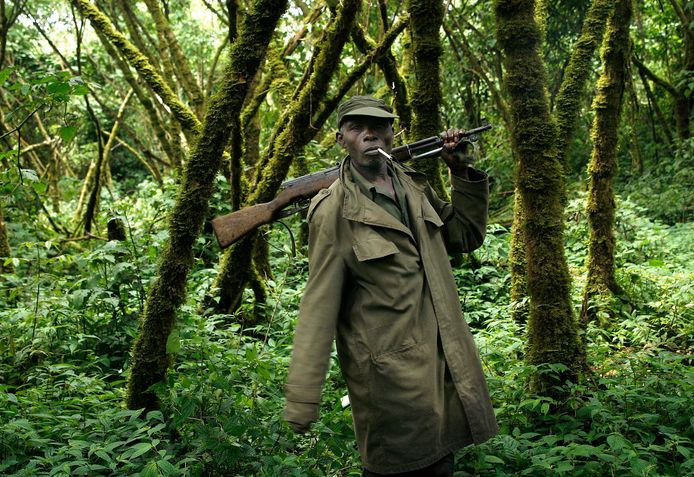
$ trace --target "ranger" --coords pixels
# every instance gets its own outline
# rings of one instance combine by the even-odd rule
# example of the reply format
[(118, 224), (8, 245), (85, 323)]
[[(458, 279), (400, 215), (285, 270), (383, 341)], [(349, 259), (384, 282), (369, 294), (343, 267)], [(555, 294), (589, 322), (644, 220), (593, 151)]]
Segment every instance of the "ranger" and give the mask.
[(339, 106), (337, 141), (349, 155), (342, 163), (338, 180), (314, 197), (308, 210), (309, 234), (309, 277), (301, 304), (288, 380), (285, 388), (286, 406), (284, 416), (296, 432), (305, 432), (318, 417), (320, 397), (335, 338), (341, 370), (347, 383), (357, 443), (366, 475), (453, 476), (453, 453), (461, 447), (490, 439), (498, 430), (476, 346), (463, 317), (448, 254), (476, 250), (484, 241), (488, 206), (488, 175), (469, 166), (466, 156), (453, 152), (463, 131), (453, 129), (441, 135), (445, 142), (441, 155), (451, 172), (452, 204), (439, 199), (422, 174), (391, 160), (394, 113), (382, 100), (367, 96), (354, 96)]

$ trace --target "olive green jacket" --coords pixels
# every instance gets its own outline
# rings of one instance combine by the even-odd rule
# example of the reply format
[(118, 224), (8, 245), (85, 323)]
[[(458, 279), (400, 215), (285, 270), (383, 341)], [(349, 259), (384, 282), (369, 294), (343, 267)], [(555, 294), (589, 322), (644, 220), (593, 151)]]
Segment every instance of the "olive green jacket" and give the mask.
[(483, 242), (486, 228), (488, 193), (487, 175), (476, 170), (479, 181), (467, 181), (453, 176), (452, 206), (438, 198), (422, 174), (401, 165), (394, 165), (407, 197), (411, 230), (365, 196), (353, 181), (344, 161), (339, 180), (313, 198), (309, 211), (309, 277), (302, 300), (287, 384), (285, 419), (300, 429), (317, 419), (322, 385), (325, 380), (334, 337), (336, 342), (340, 366), (348, 386), (357, 443), (365, 468), (377, 473), (405, 472), (425, 467), (463, 446), (488, 440), (498, 430), (476, 347), (463, 315), (447, 253), (476, 250)]

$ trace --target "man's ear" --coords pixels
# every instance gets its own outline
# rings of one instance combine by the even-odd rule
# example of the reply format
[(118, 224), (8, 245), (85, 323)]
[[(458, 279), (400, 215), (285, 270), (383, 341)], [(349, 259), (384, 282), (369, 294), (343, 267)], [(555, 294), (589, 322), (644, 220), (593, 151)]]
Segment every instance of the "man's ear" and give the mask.
[(344, 141), (343, 134), (339, 131), (338, 131), (335, 133), (336, 141), (340, 146), (344, 148)]

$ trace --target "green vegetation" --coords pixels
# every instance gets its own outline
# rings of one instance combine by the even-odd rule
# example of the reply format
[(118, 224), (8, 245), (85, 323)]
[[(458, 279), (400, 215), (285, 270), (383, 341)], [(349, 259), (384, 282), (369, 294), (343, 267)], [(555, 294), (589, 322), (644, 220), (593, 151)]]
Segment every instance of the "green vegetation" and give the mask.
[[(632, 26), (617, 38), (607, 22), (617, 1), (597, 0), (379, 2), (275, 0), (0, 0), (0, 476), (360, 476), (349, 408), (340, 403), (347, 391), (334, 358), (324, 393), (320, 420), (307, 435), (295, 435), (282, 420), (283, 392), (296, 319), (308, 269), (300, 214), (260, 230), (228, 252), (218, 250), (208, 220), (245, 204), (271, 199), (286, 178), (330, 167), (343, 157), (334, 140), (335, 107), (345, 96), (372, 93), (397, 107), (396, 145), (453, 127), (474, 128), (486, 117), (494, 128), (477, 143), (478, 166), (492, 177), (489, 235), (480, 251), (452, 260), (462, 305), (478, 344), (501, 430), (493, 440), (458, 452), (456, 476), (693, 476), (694, 468), (694, 141), (690, 133), (694, 99), (694, 3), (675, 0), (633, 2)], [(589, 249), (609, 240), (615, 289), (583, 299), (590, 280)], [(589, 162), (596, 138), (609, 133), (609, 170), (603, 203), (590, 199)], [(613, 117), (607, 129), (594, 106), (603, 70), (620, 92), (621, 118)], [(599, 53), (612, 45), (625, 54), (622, 80), (603, 68)], [(590, 224), (589, 212), (613, 210), (614, 216), (600, 228)], [(113, 235), (113, 223), (122, 224), (125, 240)], [(578, 324), (583, 305), (592, 320)]]
[[(0, 474), (19, 475), (359, 475), (359, 460), (353, 445), (350, 412), (339, 405), (346, 388), (334, 365), (323, 400), (321, 420), (307, 436), (295, 436), (281, 420), (282, 388), (289, 358), (293, 326), (306, 275), (307, 262), (302, 252), (293, 258), (285, 230), (277, 225), (270, 230), (271, 264), (275, 273), (264, 312), (267, 320), (254, 328), (241, 329), (229, 315), (201, 316), (195, 312), (215, 276), (215, 267), (204, 264), (210, 243), (200, 238), (194, 249), (196, 260), (190, 275), (188, 297), (167, 347), (176, 362), (165, 383), (156, 387), (163, 409), (146, 414), (123, 409), (128, 356), (147, 288), (154, 278), (158, 253), (167, 233), (159, 215), (174, 202), (175, 184), (167, 180), (163, 191), (146, 179), (133, 196), (119, 192), (104, 209), (125, 219), (129, 240), (120, 242), (45, 240), (53, 234), (44, 221), (34, 221), (35, 228), (13, 225), (10, 233), (20, 241), (13, 261), (17, 272), (5, 275), (1, 285), (0, 339)], [(480, 348), (502, 432), (486, 444), (462, 451), (458, 456), (459, 475), (687, 475), (694, 471), (694, 434), (691, 398), (694, 392), (691, 348), (694, 344), (692, 223), (667, 224), (649, 219), (647, 209), (637, 201), (618, 198), (618, 280), (630, 301), (613, 303), (616, 318), (603, 326), (591, 325), (587, 332), (588, 358), (593, 373), (585, 383), (567, 388), (566, 410), (558, 411), (559, 403), (528, 393), (528, 376), (536, 371), (523, 364), (524, 339), (509, 310), (508, 230), (491, 225), (486, 245), (477, 253), (475, 263), (456, 269), (461, 299)], [(568, 203), (567, 257), (578, 289), (583, 285), (587, 227), (583, 196)], [(251, 312), (254, 306), (250, 290), (239, 313)], [(580, 293), (575, 293), (573, 307), (580, 307)], [(540, 372), (562, 372), (555, 365)]]

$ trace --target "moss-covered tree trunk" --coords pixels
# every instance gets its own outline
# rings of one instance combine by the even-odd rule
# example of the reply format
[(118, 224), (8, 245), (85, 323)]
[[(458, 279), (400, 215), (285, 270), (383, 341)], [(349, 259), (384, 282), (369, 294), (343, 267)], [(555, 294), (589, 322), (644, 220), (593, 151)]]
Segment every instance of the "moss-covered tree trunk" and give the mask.
[(125, 114), (125, 108), (133, 93), (132, 89), (127, 94), (120, 107), (116, 117), (111, 131), (108, 137), (107, 143), (103, 146), (103, 138), (99, 137), (98, 157), (94, 164), (94, 167), (90, 167), (84, 182), (84, 186), (88, 199), (83, 213), (78, 222), (82, 224), (86, 233), (91, 233), (92, 228), (99, 206), (102, 187), (103, 183), (104, 171), (109, 168), (109, 162), (110, 152)]
[[(389, 49), (388, 52), (379, 58), (376, 62), (383, 73), (386, 84), (391, 91), (393, 98), (393, 106), (395, 114), (399, 115), (398, 122), (400, 129), (409, 131), (411, 129), (412, 115), (412, 109), (408, 99), (408, 95), (406, 83), (400, 74), (397, 67), (397, 62), (392, 52)], [(362, 54), (366, 54), (376, 48), (376, 42), (367, 36), (365, 30), (356, 24), (351, 35), (354, 43)], [(388, 28), (387, 23), (384, 23), (384, 28)]]
[(134, 76), (128, 65), (104, 35), (100, 31), (96, 31), (104, 48), (116, 63), (121, 71), (125, 80), (129, 84), (146, 113), (150, 124), (161, 147), (164, 151), (171, 164), (175, 164), (180, 161), (180, 157), (176, 156), (162, 123), (158, 115), (154, 104), (146, 89), (144, 89)]
[(204, 110), (204, 95), (193, 74), (189, 64), (175, 35), (157, 0), (144, 0), (145, 3), (153, 18), (159, 39), (160, 53), (164, 49), (166, 49), (174, 65), (173, 72), (178, 79), (183, 88), (193, 110), (198, 118), (201, 118)]
[(618, 129), (630, 54), (629, 26), (631, 19), (632, 0), (618, 0), (614, 11), (609, 20), (602, 55), (603, 70), (597, 84), (597, 92), (593, 102), (595, 114), (592, 131), (593, 149), (588, 171), (589, 175), (589, 188), (587, 206), (588, 221), (590, 228), (589, 251), (587, 261), (587, 278), (581, 318), (584, 323), (595, 318), (603, 311), (609, 314), (610, 307), (606, 305), (612, 294), (620, 292), (615, 277), (615, 238), (614, 234), (615, 218), (615, 198), (613, 182), (617, 169), (617, 157)]
[(536, 373), (531, 382), (534, 391), (548, 395), (556, 394), (555, 386), (567, 379), (575, 381), (583, 361), (576, 320), (573, 315), (570, 297), (571, 281), (564, 252), (563, 229), (563, 200), (565, 184), (562, 165), (557, 158), (557, 129), (549, 114), (546, 71), (539, 52), (541, 33), (534, 17), (536, 3), (531, 0), (496, 0), (494, 3), (498, 42), (504, 55), (505, 77), (504, 86), (508, 94), (512, 120), (512, 147), (518, 164), (516, 182), (523, 207), (525, 248), (527, 264), (527, 284), (530, 303), (527, 332), (526, 362), (535, 365), (558, 363), (567, 367), (558, 376), (551, 373)]
[(559, 161), (565, 163), (569, 150), (569, 144), (572, 138), (585, 94), (585, 87), (592, 70), (591, 66), (593, 57), (602, 40), (608, 15), (614, 8), (614, 0), (593, 0), (583, 24), (581, 35), (573, 46), (569, 63), (565, 71), (563, 80), (555, 101), (555, 115), (557, 122), (559, 138), (558, 145)]
[[(563, 163), (566, 171), (566, 158), (585, 93), (585, 85), (592, 70), (591, 65), (592, 58), (602, 39), (608, 14), (613, 8), (613, 0), (594, 0), (585, 18), (580, 36), (573, 47), (570, 60), (565, 72), (561, 87), (557, 96), (555, 114), (558, 127), (558, 139), (557, 146), (558, 160)], [(527, 287), (525, 247), (522, 199), (517, 190), (514, 205), (514, 219), (510, 253), (511, 275), (512, 284), (511, 289), (512, 314), (516, 322), (522, 325), (527, 322), (529, 307)], [(544, 17), (544, 13), (538, 16)]]
[[(442, 52), (440, 33), (444, 12), (443, 3), (439, 0), (407, 0), (406, 4), (410, 19), (410, 27), (415, 81), (410, 95), (413, 112), (411, 131), (407, 138), (411, 140), (417, 140), (437, 135), (441, 132), (441, 124), (439, 110), (442, 100), (440, 85), (440, 70), (439, 63)], [(426, 174), (431, 185), (441, 197), (447, 197), (441, 174), (440, 161), (437, 157), (419, 162), (415, 167)]]
[(677, 94), (675, 97), (675, 115), (678, 137), (683, 140), (689, 138), (691, 133), (690, 128), (690, 123), (694, 106), (694, 94), (691, 89), (691, 79), (694, 73), (694, 3), (690, 1), (669, 0), (670, 5), (675, 11), (680, 20), (680, 29), (682, 30), (683, 54), (680, 69), (680, 77), (690, 79), (689, 81), (679, 81), (677, 87)]
[[(261, 168), (255, 185), (246, 203), (252, 204), (271, 201), (286, 176), (292, 161), (315, 135), (322, 125), (323, 119), (317, 121), (315, 112), (325, 100), (331, 78), (338, 69), (341, 52), (348, 37), (362, 0), (345, 0), (328, 27), (322, 40), (316, 47), (318, 53), (313, 61), (312, 72), (306, 79), (306, 83), (292, 101), (273, 131), (269, 151), (259, 164)], [(221, 260), (220, 271), (213, 285), (214, 292), (218, 293), (218, 299), (210, 299), (206, 305), (221, 313), (226, 313), (237, 308), (251, 273), (256, 273), (251, 261), (257, 235), (257, 231), (250, 234), (227, 250)]]
[(527, 324), (529, 314), (530, 306), (527, 283), (527, 262), (525, 248), (524, 225), (524, 208), (522, 202), (522, 195), (519, 189), (516, 187), (514, 194), (512, 233), (509, 254), (509, 261), (511, 277), (511, 287), (510, 291), (511, 313), (513, 318), (516, 323), (523, 327)]
[(4, 219), (2, 204), (0, 200), (0, 274), (9, 273), (14, 273), (14, 267), (12, 262), (8, 259), (12, 258), (11, 248), (9, 243), (6, 225)]
[(184, 132), (191, 140), (195, 138), (202, 128), (200, 122), (190, 109), (180, 100), (142, 52), (118, 31), (104, 14), (87, 0), (70, 0), (72, 4), (84, 17), (89, 19), (93, 28), (101, 32), (120, 52), (132, 67), (137, 70), (141, 77), (148, 85), (161, 99), (171, 111), (172, 116), (179, 122)]
[(239, 115), (250, 83), (258, 68), (279, 19), (287, 7), (287, 0), (254, 0), (242, 22), (237, 40), (230, 50), (228, 64), (225, 69), (224, 80), (211, 100), (204, 122), (202, 133), (192, 148), (190, 156), (184, 167), (177, 199), (169, 220), (169, 238), (160, 259), (157, 278), (149, 291), (140, 324), (139, 334), (131, 353), (132, 360), (127, 392), (127, 406), (131, 409), (143, 408), (150, 409), (157, 407), (156, 395), (149, 389), (152, 385), (163, 381), (171, 360), (166, 344), (175, 322), (175, 312), (185, 298), (186, 280), (193, 261), (192, 247), (200, 232), (213, 188), (213, 180), (221, 165), (221, 154), (229, 139), (228, 125), (233, 117)]

